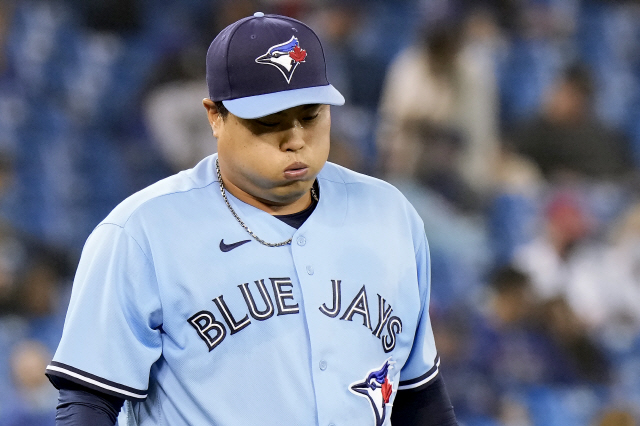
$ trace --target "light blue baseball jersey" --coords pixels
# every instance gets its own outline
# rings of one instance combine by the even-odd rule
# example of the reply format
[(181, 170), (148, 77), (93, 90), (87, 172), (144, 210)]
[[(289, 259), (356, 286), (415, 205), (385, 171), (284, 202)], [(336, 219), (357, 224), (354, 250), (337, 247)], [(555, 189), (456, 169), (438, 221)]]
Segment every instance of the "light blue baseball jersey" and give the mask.
[(267, 247), (252, 239), (231, 214), (222, 197), (215, 173), (215, 153), (191, 169), (163, 180), (131, 196), (113, 210), (88, 238), (78, 267), (62, 339), (47, 372), (129, 400), (119, 418), (119, 425), (323, 425), (375, 426), (388, 425), (396, 391), (427, 385), (438, 373), (438, 361), (428, 313), (430, 278), (428, 248), (422, 221), (407, 200), (389, 184), (327, 162), (318, 176), (320, 198), (316, 209), (298, 230), (228, 194), (230, 204), (251, 230), (265, 241), (278, 242), (292, 238), (291, 246)]

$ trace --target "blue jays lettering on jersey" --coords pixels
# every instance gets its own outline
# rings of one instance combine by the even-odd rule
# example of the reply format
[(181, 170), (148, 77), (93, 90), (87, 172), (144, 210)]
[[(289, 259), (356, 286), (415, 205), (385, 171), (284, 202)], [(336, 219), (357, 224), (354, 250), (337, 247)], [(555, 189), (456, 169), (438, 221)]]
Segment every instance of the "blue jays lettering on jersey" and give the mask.
[(204, 159), (197, 166), (154, 184), (124, 201), (93, 231), (85, 246), (77, 272), (62, 340), (47, 372), (128, 400), (119, 418), (120, 425), (211, 424), (226, 426), (283, 424), (373, 426), (388, 425), (396, 391), (428, 384), (437, 375), (437, 357), (428, 314), (429, 290), (428, 248), (421, 220), (406, 199), (391, 185), (328, 163), (317, 177), (320, 196), (313, 214), (297, 229), (227, 194), (230, 204), (252, 230), (268, 241), (293, 240), (291, 245), (270, 248), (247, 238), (247, 234), (230, 213), (219, 192), (214, 155)]

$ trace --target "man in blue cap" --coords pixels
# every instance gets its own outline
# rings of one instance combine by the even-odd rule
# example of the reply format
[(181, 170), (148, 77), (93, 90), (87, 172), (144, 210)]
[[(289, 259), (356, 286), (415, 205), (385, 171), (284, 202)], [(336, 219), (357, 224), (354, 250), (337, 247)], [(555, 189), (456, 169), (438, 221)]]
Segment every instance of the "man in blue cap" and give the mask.
[(441, 376), (428, 311), (430, 279), (429, 252), (422, 221), (405, 198), (389, 184), (329, 163), (330, 105), (343, 105), (344, 97), (327, 81), (324, 54), (318, 36), (306, 25), (288, 17), (257, 13), (228, 26), (213, 40), (207, 55), (208, 98), (203, 101), (212, 130), (218, 141), (218, 153), (204, 159), (192, 169), (178, 173), (131, 196), (113, 210), (88, 238), (78, 267), (63, 336), (46, 374), (60, 391), (57, 425), (223, 425), (338, 425), (361, 426), (404, 425), (457, 425)]

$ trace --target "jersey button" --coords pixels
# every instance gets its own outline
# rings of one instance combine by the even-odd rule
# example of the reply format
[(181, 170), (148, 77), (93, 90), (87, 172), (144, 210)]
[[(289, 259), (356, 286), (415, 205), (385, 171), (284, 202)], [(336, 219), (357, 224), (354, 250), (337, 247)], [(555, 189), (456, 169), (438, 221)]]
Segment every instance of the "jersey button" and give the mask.
[(327, 366), (327, 362), (325, 360), (321, 360), (319, 364), (319, 368), (323, 371), (326, 370)]
[(311, 265), (307, 265), (309, 266), (306, 266), (306, 270), (309, 275), (313, 275), (314, 273), (314, 269)]
[(297, 238), (297, 244), (300, 246), (304, 246), (306, 243), (306, 238), (302, 236), (301, 236)]

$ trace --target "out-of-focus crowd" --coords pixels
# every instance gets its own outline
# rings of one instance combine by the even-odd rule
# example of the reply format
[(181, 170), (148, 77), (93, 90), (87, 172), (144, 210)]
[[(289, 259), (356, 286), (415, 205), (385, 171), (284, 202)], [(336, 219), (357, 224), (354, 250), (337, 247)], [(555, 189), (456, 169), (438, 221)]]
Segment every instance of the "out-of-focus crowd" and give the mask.
[(150, 0), (0, 0), (0, 425), (53, 425), (57, 393), (43, 374), (60, 337), (75, 267), (83, 244), (93, 227), (122, 199), (154, 181), (192, 165), (217, 149), (200, 100), (206, 96), (204, 58), (209, 42), (225, 25), (259, 10), (299, 18), (316, 30), (323, 41), (330, 80), (346, 97), (347, 105), (333, 109), (331, 161), (392, 182), (404, 192), (423, 218), (432, 256), (432, 321), (443, 372), (461, 426), (637, 426), (640, 411), (640, 2), (629, 0), (189, 0), (166, 2)]

